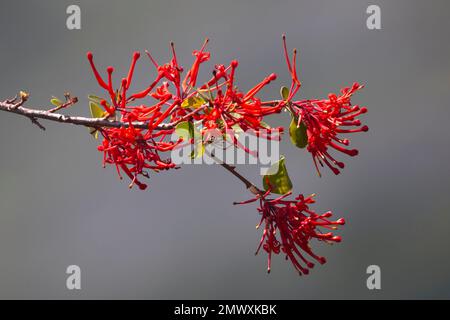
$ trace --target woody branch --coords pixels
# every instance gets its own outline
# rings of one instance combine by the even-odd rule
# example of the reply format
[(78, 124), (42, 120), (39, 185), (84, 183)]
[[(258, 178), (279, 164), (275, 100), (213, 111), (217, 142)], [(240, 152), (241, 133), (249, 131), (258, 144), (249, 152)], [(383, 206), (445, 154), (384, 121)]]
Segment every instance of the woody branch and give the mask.
[[(34, 123), (38, 125), (41, 129), (45, 130), (45, 127), (40, 124), (37, 120), (42, 119), (57, 122), (70, 124), (96, 128), (106, 127), (113, 128), (128, 127), (129, 123), (106, 118), (95, 118), (76, 116), (70, 116), (59, 113), (52, 112), (52, 109), (48, 110), (44, 110), (44, 108), (29, 108), (22, 106), (27, 99), (21, 98), (20, 99), (14, 98), (0, 101), (0, 111), (8, 112), (20, 115), (29, 118)], [(172, 123), (161, 124), (152, 128), (155, 130), (168, 130), (173, 129), (180, 121), (184, 121), (193, 114), (188, 114), (187, 116)], [(150, 123), (146, 122), (132, 122), (134, 127), (142, 129), (147, 129)], [(200, 112), (198, 108), (195, 112)]]

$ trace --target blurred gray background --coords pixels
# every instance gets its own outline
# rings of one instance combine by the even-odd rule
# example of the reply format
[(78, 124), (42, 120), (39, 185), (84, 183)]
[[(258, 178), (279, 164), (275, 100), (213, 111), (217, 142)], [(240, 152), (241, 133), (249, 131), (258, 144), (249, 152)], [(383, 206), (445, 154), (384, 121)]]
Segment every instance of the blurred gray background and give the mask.
[[(88, 116), (86, 94), (101, 93), (84, 56), (91, 49), (101, 70), (113, 64), (119, 72), (126, 72), (133, 51), (149, 49), (160, 62), (169, 58), (169, 41), (175, 41), (182, 64), (186, 66), (192, 61), (191, 50), (199, 48), (205, 36), (210, 37), (211, 61), (203, 75), (207, 75), (214, 63), (226, 63), (235, 58), (239, 58), (238, 83), (247, 90), (269, 73), (276, 72), (279, 79), (264, 93), (264, 97), (279, 97), (279, 87), (289, 81), (282, 53), (280, 34), (287, 33), (289, 46), (300, 49), (299, 71), (303, 84), (301, 94), (303, 98), (323, 97), (357, 80), (367, 86), (353, 101), (368, 106), (370, 112), (363, 118), (370, 128), (369, 133), (352, 135), (352, 144), (361, 151), (355, 159), (339, 155), (347, 165), (342, 175), (335, 177), (327, 170), (322, 178), (317, 177), (309, 154), (292, 146), (287, 138), (281, 148), (297, 193), (318, 193), (316, 211), (333, 210), (336, 216), (344, 216), (348, 223), (342, 230), (343, 242), (335, 246), (315, 245), (316, 252), (329, 258), (326, 265), (316, 267), (308, 277), (299, 277), (281, 255), (274, 258), (272, 274), (266, 274), (266, 256), (253, 254), (261, 234), (254, 229), (259, 219), (254, 205), (234, 207), (231, 202), (246, 199), (250, 196), (237, 180), (217, 166), (185, 166), (180, 170), (153, 175), (147, 191), (129, 190), (125, 181), (118, 181), (114, 168), (102, 169), (96, 143), (84, 128), (44, 122), (48, 130), (44, 133), (24, 118), (0, 112), (0, 298), (61, 298), (214, 299), (219, 298), (258, 299), (359, 298), (450, 298), (450, 181), (449, 158), (450, 44), (448, 40), (450, 3), (446, 1), (298, 1), (201, 0), (177, 1), (1, 1), (0, 8), (0, 99), (11, 97), (23, 88), (31, 93), (30, 106), (45, 106), (52, 95), (61, 96), (67, 89), (82, 100), (69, 112)], [(82, 30), (69, 32), (66, 27), (66, 7), (77, 3), (82, 9)], [(382, 290), (370, 292), (366, 287), (366, 267), (372, 264), (380, 265), (382, 273)], [(370, 3), (381, 6), (382, 30), (372, 31), (366, 28), (366, 8)], [(81, 290), (66, 290), (66, 266), (78, 264), (82, 271)], [(137, 66), (136, 88), (143, 88), (155, 71), (145, 58)], [(255, 181), (260, 181), (258, 166), (243, 166), (242, 172)], [(288, 123), (287, 116), (281, 115), (268, 120), (273, 125)]]

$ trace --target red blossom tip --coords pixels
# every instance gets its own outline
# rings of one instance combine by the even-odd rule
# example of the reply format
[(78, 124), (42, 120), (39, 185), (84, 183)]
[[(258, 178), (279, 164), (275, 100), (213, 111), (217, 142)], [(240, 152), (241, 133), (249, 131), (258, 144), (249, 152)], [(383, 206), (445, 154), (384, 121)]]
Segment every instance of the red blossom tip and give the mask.
[(340, 174), (340, 170), (334, 167), (330, 167), (330, 168), (335, 175), (339, 175)]
[(367, 107), (362, 107), (360, 111), (362, 114), (367, 113), (368, 110)]
[(87, 59), (91, 61), (93, 58), (93, 53), (90, 51), (88, 51), (87, 54)]
[(339, 236), (335, 236), (331, 238), (331, 240), (337, 242), (341, 242), (342, 240), (343, 239)]
[(336, 223), (340, 225), (345, 225), (345, 223), (346, 223), (344, 218), (341, 218), (337, 220)]
[(136, 60), (140, 58), (140, 52), (136, 51), (135, 53), (134, 51), (133, 58), (135, 60)]
[(325, 264), (327, 261), (325, 257), (317, 257), (317, 261), (318, 260), (320, 264)]
[(362, 127), (361, 130), (361, 131), (366, 132), (369, 130), (368, 126), (366, 125)]
[(108, 67), (107, 68), (107, 72), (110, 74), (114, 72), (114, 67), (110, 66)]
[(269, 81), (273, 81), (276, 80), (277, 76), (275, 73), (273, 73), (269, 75), (268, 79)]
[(140, 190), (145, 190), (147, 187), (147, 185), (145, 184), (140, 183), (138, 186)]
[(238, 66), (238, 61), (237, 60), (233, 60), (232, 62), (231, 60), (231, 64), (232, 68), (237, 68)]
[(348, 150), (348, 155), (353, 157), (354, 156), (358, 155), (359, 153), (360, 152), (356, 149), (351, 149), (353, 150)]
[(362, 88), (363, 86), (364, 85), (360, 85), (358, 82), (354, 82), (352, 86), (354, 90), (355, 89)]

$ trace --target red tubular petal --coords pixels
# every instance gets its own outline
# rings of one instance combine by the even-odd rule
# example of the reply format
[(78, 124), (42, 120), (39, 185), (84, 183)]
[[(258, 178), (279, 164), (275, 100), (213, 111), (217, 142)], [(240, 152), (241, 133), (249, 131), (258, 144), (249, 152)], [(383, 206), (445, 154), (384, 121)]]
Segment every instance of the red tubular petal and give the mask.
[(97, 70), (93, 61), (93, 56), (92, 52), (88, 52), (87, 55), (90, 65), (96, 79), (100, 86), (107, 90), (108, 90), (108, 86), (102, 78)]
[(131, 84), (132, 80), (132, 78), (137, 60), (140, 58), (140, 54), (139, 52), (135, 52), (133, 55), (132, 61), (129, 70), (128, 75), (126, 81), (127, 79), (126, 89), (128, 89)]

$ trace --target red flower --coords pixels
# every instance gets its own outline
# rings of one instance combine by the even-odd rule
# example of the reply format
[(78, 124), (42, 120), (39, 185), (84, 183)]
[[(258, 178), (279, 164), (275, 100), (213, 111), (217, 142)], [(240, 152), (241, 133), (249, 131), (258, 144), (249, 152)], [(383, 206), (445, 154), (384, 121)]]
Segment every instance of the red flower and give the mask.
[(259, 200), (260, 206), (258, 209), (261, 215), (261, 220), (257, 227), (263, 226), (263, 233), (256, 254), (258, 253), (261, 247), (268, 253), (268, 265), (267, 269), (270, 273), (271, 265), (272, 253), (277, 254), (283, 252), (293, 265), (300, 275), (309, 273), (309, 269), (314, 268), (314, 263), (308, 260), (307, 256), (311, 257), (321, 264), (325, 263), (326, 259), (313, 253), (309, 244), (312, 239), (316, 239), (327, 243), (340, 242), (342, 237), (333, 235), (332, 231), (323, 233), (321, 229), (336, 230), (337, 226), (345, 224), (344, 219), (339, 219), (335, 221), (328, 220), (333, 214), (329, 211), (322, 214), (318, 214), (310, 209), (309, 205), (314, 203), (313, 195), (305, 198), (303, 195), (299, 195), (295, 200), (285, 200), (291, 193), (287, 194), (275, 199), (268, 199), (269, 191), (265, 194), (247, 201), (234, 204), (241, 204), (248, 203)]
[(340, 173), (339, 168), (344, 168), (344, 163), (336, 160), (329, 152), (329, 147), (350, 156), (355, 156), (359, 153), (357, 149), (348, 149), (344, 147), (350, 144), (350, 140), (340, 137), (340, 134), (360, 132), (364, 132), (368, 131), (367, 125), (361, 126), (361, 121), (356, 117), (367, 112), (367, 108), (352, 105), (350, 99), (355, 92), (364, 87), (355, 82), (352, 87), (343, 89), (340, 95), (330, 94), (329, 99), (317, 100), (308, 100), (293, 102), (293, 108), (298, 115), (299, 121), (303, 121), (307, 128), (308, 142), (307, 150), (311, 153), (317, 170), (320, 176), (318, 164), (323, 167), (324, 163), (336, 174)]
[[(283, 127), (275, 128), (269, 128), (261, 122), (264, 117), (281, 111), (283, 105), (279, 102), (263, 102), (256, 96), (265, 86), (276, 79), (276, 74), (271, 74), (264, 79), (246, 93), (241, 92), (235, 85), (235, 72), (238, 65), (238, 61), (232, 61), (228, 67), (221, 65), (216, 66), (212, 79), (189, 96), (200, 93), (203, 95), (210, 95), (210, 100), (207, 107), (203, 113), (199, 113), (193, 117), (197, 120), (201, 120), (205, 131), (212, 129), (220, 129), (223, 134), (229, 134), (234, 144), (248, 153), (256, 155), (257, 154), (241, 145), (237, 140), (234, 134), (233, 127), (238, 127), (245, 132), (262, 136), (267, 139), (280, 139), (279, 134), (283, 131)], [(259, 133), (263, 130), (263, 134)]]
[(195, 87), (199, 70), (200, 65), (210, 59), (210, 53), (204, 51), (208, 42), (209, 42), (209, 39), (206, 39), (201, 49), (199, 50), (195, 50), (194, 49), (193, 54), (196, 58), (191, 68), (188, 72), (183, 82), (183, 90), (188, 92), (191, 88)]
[[(159, 132), (160, 140), (157, 140), (157, 134), (153, 134), (150, 129), (144, 130), (134, 128), (130, 120), (129, 127), (115, 128), (106, 128), (101, 130), (104, 139), (98, 150), (104, 153), (103, 162), (104, 166), (108, 163), (116, 166), (119, 177), (122, 179), (121, 170), (133, 181), (129, 184), (130, 189), (135, 183), (142, 190), (146, 189), (147, 185), (139, 180), (138, 175), (149, 177), (147, 170), (158, 172), (162, 170), (167, 170), (176, 167), (169, 159), (163, 161), (160, 156), (160, 152), (164, 152), (172, 150), (180, 141), (176, 142), (164, 142), (165, 132)], [(152, 138), (148, 139), (149, 135)]]

